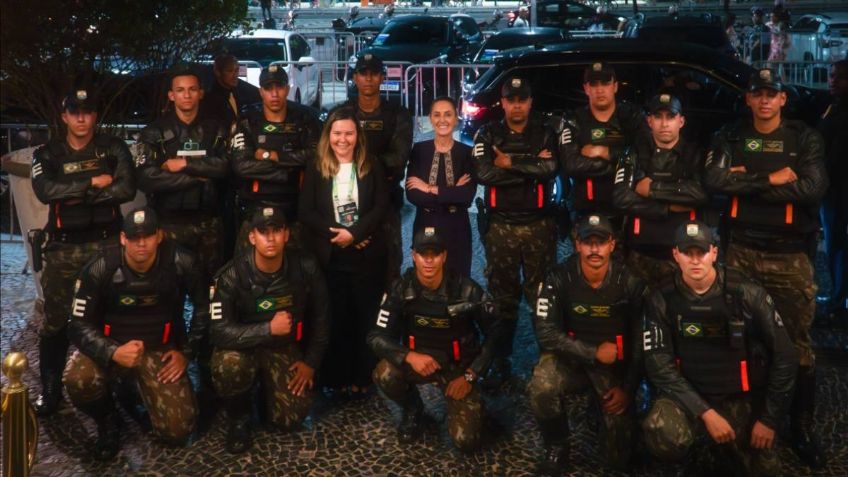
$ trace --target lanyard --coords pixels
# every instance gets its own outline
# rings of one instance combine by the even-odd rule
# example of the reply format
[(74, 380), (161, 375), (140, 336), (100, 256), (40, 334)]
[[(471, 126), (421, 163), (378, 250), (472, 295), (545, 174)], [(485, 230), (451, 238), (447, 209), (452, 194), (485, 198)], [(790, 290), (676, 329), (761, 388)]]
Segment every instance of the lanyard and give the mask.
[[(356, 165), (354, 161), (351, 166), (351, 175), (349, 185), (348, 183), (349, 188), (347, 197), (349, 200), (353, 200), (352, 196), (354, 188), (356, 184)], [(336, 178), (334, 176), (332, 186), (332, 192), (335, 205), (340, 203), (338, 194), (338, 190)]]

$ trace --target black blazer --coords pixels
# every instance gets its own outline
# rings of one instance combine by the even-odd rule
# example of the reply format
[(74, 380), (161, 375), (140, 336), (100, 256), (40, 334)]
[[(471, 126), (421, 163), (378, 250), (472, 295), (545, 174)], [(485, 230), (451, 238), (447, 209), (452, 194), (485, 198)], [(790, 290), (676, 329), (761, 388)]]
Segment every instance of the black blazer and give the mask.
[[(334, 234), (330, 232), (329, 227), (343, 227), (336, 221), (332, 195), (332, 179), (323, 178), (317, 168), (315, 161), (310, 161), (305, 170), (304, 179), (298, 207), (298, 218), (304, 226), (305, 239), (303, 243), (315, 253), (324, 268), (328, 265), (333, 246), (330, 241)], [(389, 199), (386, 179), (383, 166), (372, 157), (368, 157), (372, 168), (365, 177), (357, 178), (359, 213), (359, 220), (353, 225), (347, 228), (354, 238), (354, 244), (371, 237), (373, 242), (369, 247), (379, 246), (383, 241), (378, 229), (388, 209)]]

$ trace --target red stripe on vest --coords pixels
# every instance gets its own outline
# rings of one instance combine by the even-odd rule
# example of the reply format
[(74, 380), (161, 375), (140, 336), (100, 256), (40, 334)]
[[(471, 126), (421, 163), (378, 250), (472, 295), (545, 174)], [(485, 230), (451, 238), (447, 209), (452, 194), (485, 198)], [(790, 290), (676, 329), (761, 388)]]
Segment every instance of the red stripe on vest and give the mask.
[(542, 185), (543, 184), (537, 184), (537, 205), (539, 209), (543, 208), (544, 204), (544, 189)]
[(496, 207), (496, 187), (491, 187), (490, 192), (490, 207), (492, 207), (492, 208)]
[(639, 235), (640, 233), (640, 221), (639, 217), (635, 217), (633, 221), (633, 234), (635, 235)]
[(793, 203), (788, 203), (786, 204), (785, 213), (785, 223), (790, 226), (793, 222), (794, 212), (794, 208)]
[(624, 359), (623, 340), (623, 336), (621, 335), (617, 335), (616, 338), (617, 355), (617, 359), (620, 361)]
[(461, 360), (460, 345), (459, 341), (458, 340), (454, 340), (452, 344), (453, 344), (453, 354), (454, 360), (458, 362)]
[(409, 348), (410, 350), (414, 350), (415, 348), (415, 339), (413, 335), (410, 335), (409, 338)]
[(593, 184), (593, 180), (591, 179), (587, 179), (586, 181), (587, 193), (587, 198), (589, 201), (593, 201), (594, 199)]
[(299, 342), (302, 338), (303, 330), (303, 322), (298, 322), (296, 328), (296, 333), (295, 340)]
[(164, 328), (162, 340), (162, 344), (167, 344), (169, 340), (169, 338), (171, 327), (171, 323), (169, 322), (164, 324)]
[(732, 197), (731, 208), (730, 214), (732, 218), (736, 218), (738, 213), (738, 197), (736, 196)]
[(104, 326), (104, 336), (108, 337), (110, 334), (111, 330), (110, 325), (106, 324)]
[(743, 359), (740, 363), (740, 376), (742, 391), (746, 392), (749, 391), (748, 373), (747, 366), (747, 362)]

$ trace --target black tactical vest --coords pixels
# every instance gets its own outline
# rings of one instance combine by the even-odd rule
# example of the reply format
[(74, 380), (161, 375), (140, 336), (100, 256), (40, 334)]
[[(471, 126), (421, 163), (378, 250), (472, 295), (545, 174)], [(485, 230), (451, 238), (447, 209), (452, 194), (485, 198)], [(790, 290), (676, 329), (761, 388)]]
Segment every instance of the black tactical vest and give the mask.
[[(792, 125), (784, 123), (776, 132), (766, 136), (756, 131), (752, 125), (747, 124), (736, 131), (736, 136), (732, 146), (733, 162), (730, 166), (744, 166), (748, 173), (770, 173), (788, 166), (798, 172), (798, 160), (801, 153), (799, 133)], [(756, 196), (732, 196), (728, 215), (732, 226), (747, 227), (781, 233), (803, 234), (815, 231), (818, 227), (818, 207), (789, 202), (783, 203), (773, 203), (764, 201)]]
[[(587, 107), (575, 110), (576, 120), (580, 128), (577, 142), (580, 148), (586, 145), (601, 145), (609, 147), (612, 164), (618, 159), (615, 155), (628, 145), (627, 134), (632, 132), (624, 130), (624, 125), (616, 126), (612, 120), (619, 117), (619, 108), (617, 107), (613, 117), (609, 122), (603, 123), (596, 120)], [(614, 182), (614, 171), (607, 176), (588, 178), (573, 181), (573, 194), (574, 210), (581, 212), (589, 212), (610, 213), (614, 210), (612, 204), (612, 197)], [(620, 120), (615, 122), (621, 124)]]
[[(285, 209), (289, 220), (294, 220), (297, 208), (297, 202), (303, 178), (303, 167), (292, 167), (288, 172), (288, 176), (286, 182), (275, 182), (258, 179), (253, 180), (247, 179), (240, 180), (238, 187), (238, 194), (240, 199), (248, 203), (255, 202), (265, 205), (275, 205)], [(247, 120), (243, 120), (242, 124), (257, 148), (276, 151), (282, 157), (294, 150), (306, 147), (302, 144), (303, 130), (304, 126), (288, 120), (282, 123), (269, 122), (261, 115)]]
[(157, 261), (153, 268), (144, 277), (140, 277), (123, 263), (123, 250), (119, 247), (111, 247), (106, 253), (106, 264), (107, 276), (111, 277), (106, 294), (104, 320), (104, 334), (122, 344), (132, 340), (142, 340), (146, 348), (155, 349), (164, 347), (173, 341), (174, 333), (181, 335), (184, 331), (173, 328), (179, 326), (184, 326), (182, 316), (184, 301), (183, 291), (179, 289), (175, 261), (175, 243), (166, 239), (159, 247)]
[[(155, 123), (155, 129), (159, 134), (158, 144), (150, 146), (156, 148), (161, 162), (155, 165), (160, 166), (166, 159), (176, 157), (178, 151), (205, 151), (210, 155), (217, 146), (217, 141), (223, 141), (218, 136), (217, 123), (199, 120), (190, 125), (176, 124), (179, 120), (174, 117), (166, 117)], [(163, 217), (175, 212), (203, 212), (216, 215), (220, 213), (221, 199), (221, 188), (217, 180), (209, 179), (199, 184), (189, 186), (180, 190), (164, 192), (158, 192), (148, 197), (149, 202)]]
[[(91, 178), (103, 174), (114, 175), (117, 165), (117, 158), (107, 154), (110, 141), (109, 136), (95, 136), (93, 140), (94, 154), (91, 154), (91, 148), (87, 147), (82, 151), (71, 151), (59, 142), (52, 142), (48, 144), (52, 159), (57, 165), (59, 176), (74, 180)], [(118, 224), (122, 217), (119, 206), (110, 204), (89, 205), (81, 199), (66, 199), (50, 203), (51, 223), (54, 232), (70, 232), (89, 231), (99, 228), (105, 229)]]
[(710, 395), (722, 395), (739, 393), (761, 388), (765, 385), (767, 365), (761, 356), (751, 361), (748, 350), (752, 343), (745, 330), (746, 325), (739, 297), (740, 293), (738, 286), (742, 278), (737, 271), (727, 270), (724, 293), (697, 304), (686, 299), (676, 288), (672, 280), (668, 280), (661, 288), (666, 304), (666, 313), (674, 322), (673, 336), (678, 367), (681, 373), (695, 388), (699, 393)]
[[(485, 186), (485, 197), (487, 206), (493, 210), (504, 212), (524, 212), (541, 211), (545, 209), (550, 200), (552, 193), (553, 182), (544, 183), (528, 178), (522, 184), (510, 186)], [(498, 128), (493, 136), (493, 146), (517, 161), (535, 159), (550, 141), (548, 136), (550, 132), (541, 121), (534, 121), (532, 117), (522, 133), (513, 133), (504, 123), (498, 123)]]
[(308, 330), (304, 330), (305, 324), (306, 300), (309, 293), (299, 256), (293, 252), (287, 251), (285, 259), (285, 274), (265, 284), (259, 284), (255, 277), (260, 273), (256, 269), (250, 254), (241, 257), (235, 268), (240, 290), (236, 299), (236, 312), (240, 323), (261, 323), (271, 321), (278, 311), (288, 311), (292, 316), (292, 332), (284, 336), (275, 337), (276, 343), (300, 342)]
[(611, 270), (613, 274), (606, 285), (598, 289), (592, 288), (578, 275), (573, 267), (569, 267), (568, 273), (565, 274), (565, 288), (568, 292), (562, 305), (564, 326), (568, 335), (587, 343), (597, 346), (604, 342), (616, 343), (618, 350), (617, 360), (622, 361), (632, 352), (624, 346), (631, 339), (628, 323), (628, 299), (626, 292), (622, 267), (616, 267)]
[(405, 279), (407, 285), (404, 291), (403, 321), (406, 331), (404, 339), (409, 349), (430, 355), (442, 365), (453, 362), (465, 364), (470, 363), (480, 350), (474, 326), (468, 312), (454, 316), (449, 315), (447, 307), (454, 302), (467, 302), (472, 292), (471, 286), (462, 287), (452, 279), (447, 285), (448, 301), (435, 301), (421, 295), (413, 286), (414, 276)]
[[(668, 212), (665, 219), (654, 219), (635, 215), (631, 217), (626, 231), (629, 245), (636, 249), (664, 249), (668, 254), (673, 246), (674, 233), (681, 224), (698, 219), (698, 215), (695, 210), (688, 212)], [(689, 158), (681, 154), (677, 156), (674, 164), (665, 164), (654, 155), (673, 155), (673, 151), (656, 151), (652, 141), (648, 140), (639, 145), (637, 152), (639, 158), (651, 158), (643, 163), (645, 176), (657, 181), (678, 181), (692, 177), (694, 164), (688, 164), (681, 162)]]
[(390, 103), (382, 101), (380, 105), (380, 114), (377, 116), (370, 116), (366, 117), (366, 114), (359, 110), (357, 104), (353, 103), (361, 128), (365, 135), (367, 150), (369, 154), (378, 155), (387, 150), (394, 134), (398, 111), (396, 107)]

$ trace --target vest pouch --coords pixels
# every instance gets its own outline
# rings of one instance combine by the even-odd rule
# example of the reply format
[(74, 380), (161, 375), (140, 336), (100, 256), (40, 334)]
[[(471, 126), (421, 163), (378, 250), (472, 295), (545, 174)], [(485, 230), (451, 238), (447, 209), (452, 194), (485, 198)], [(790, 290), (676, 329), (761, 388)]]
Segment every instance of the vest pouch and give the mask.
[(94, 212), (92, 207), (86, 204), (80, 199), (64, 201), (54, 204), (54, 210), (57, 230), (66, 231), (81, 231), (90, 229), (93, 222)]

